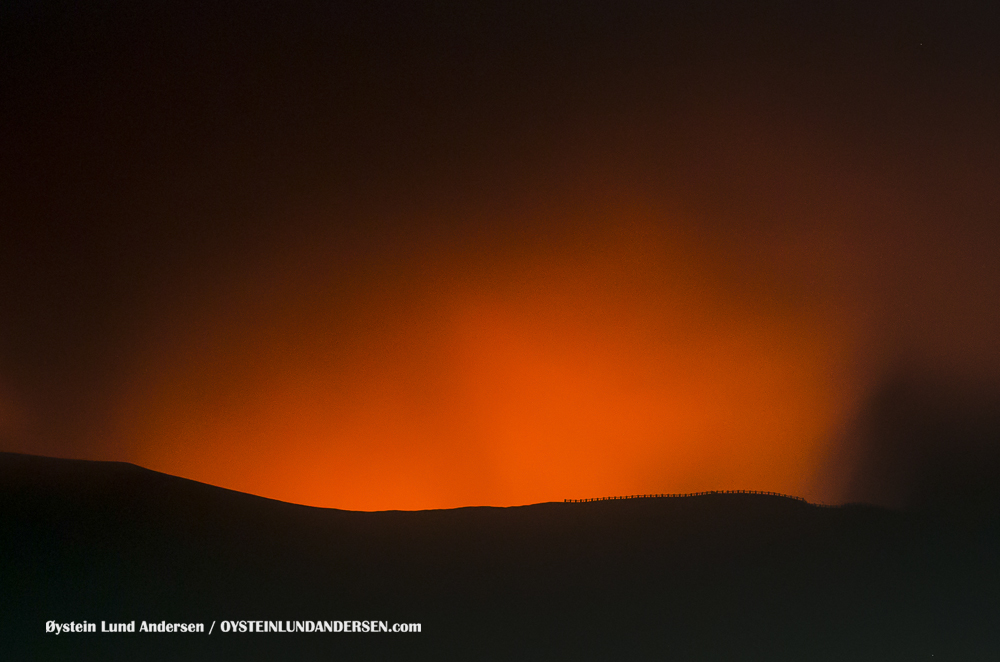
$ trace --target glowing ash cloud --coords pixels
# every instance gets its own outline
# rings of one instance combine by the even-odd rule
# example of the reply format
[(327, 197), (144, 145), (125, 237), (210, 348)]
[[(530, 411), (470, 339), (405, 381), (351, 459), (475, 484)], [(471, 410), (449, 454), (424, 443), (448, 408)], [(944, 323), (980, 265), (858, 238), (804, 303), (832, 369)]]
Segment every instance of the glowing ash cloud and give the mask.
[[(498, 246), (487, 238), (393, 263), (377, 262), (366, 279), (347, 281), (321, 267), (323, 247), (293, 251), (262, 273), (179, 314), (137, 368), (136, 388), (123, 399), (120, 434), (130, 460), (159, 470), (289, 501), (354, 509), (451, 507), (472, 504), (515, 504), (598, 494), (750, 487), (805, 494), (832, 430), (851, 400), (835, 379), (849, 348), (843, 332), (821, 307), (784, 296), (741, 267), (738, 248), (726, 263), (704, 245), (707, 238), (638, 205), (621, 205), (598, 212), (561, 211), (578, 222), (551, 236)], [(521, 211), (528, 227), (535, 211)]]

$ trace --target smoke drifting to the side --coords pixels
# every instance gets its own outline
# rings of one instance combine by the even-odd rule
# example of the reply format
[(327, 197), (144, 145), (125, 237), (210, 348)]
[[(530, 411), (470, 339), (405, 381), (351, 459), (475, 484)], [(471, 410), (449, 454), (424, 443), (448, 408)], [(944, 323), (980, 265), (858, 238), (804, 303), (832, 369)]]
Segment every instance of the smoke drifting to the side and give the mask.
[(836, 453), (827, 469), (827, 479), (837, 492), (841, 501), (860, 501), (896, 507), (996, 512), (1000, 506), (1000, 386), (993, 375), (988, 379), (905, 366), (894, 373), (889, 373), (845, 430), (845, 438), (834, 447)]

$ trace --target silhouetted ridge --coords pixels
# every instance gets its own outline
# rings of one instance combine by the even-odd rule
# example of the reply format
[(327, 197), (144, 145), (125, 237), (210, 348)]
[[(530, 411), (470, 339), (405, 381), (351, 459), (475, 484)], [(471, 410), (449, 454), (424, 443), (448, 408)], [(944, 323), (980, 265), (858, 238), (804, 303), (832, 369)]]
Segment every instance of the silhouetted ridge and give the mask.
[[(798, 499), (750, 493), (707, 494), (694, 498), (634, 498), (512, 507), (369, 513), (305, 507), (238, 493), (118, 463), (87, 462), (4, 454), (0, 456), (0, 590), (5, 654), (12, 659), (79, 660), (136, 659), (606, 660), (617, 659), (756, 660), (925, 659), (988, 660), (1000, 647), (996, 528), (943, 528), (911, 513), (874, 508), (819, 508)], [(423, 624), (420, 635), (273, 634), (153, 635), (45, 635), (45, 622), (204, 621), (252, 619), (273, 621), (368, 619)]]
[(745, 490), (713, 490), (689, 493), (668, 493), (614, 496), (580, 499), (566, 499), (565, 502), (574, 503), (613, 500), (648, 498), (667, 498), (690, 497), (702, 496), (720, 494), (747, 494), (777, 497), (796, 500), (805, 502), (805, 498), (769, 491)]
[(5, 489), (17, 488), (29, 491), (74, 489), (86, 492), (103, 489), (134, 489), (140, 486), (156, 486), (166, 490), (165, 495), (176, 493), (200, 492), (217, 497), (235, 495), (277, 503), (286, 503), (148, 469), (132, 463), (52, 458), (24, 454), (0, 452), (0, 477)]

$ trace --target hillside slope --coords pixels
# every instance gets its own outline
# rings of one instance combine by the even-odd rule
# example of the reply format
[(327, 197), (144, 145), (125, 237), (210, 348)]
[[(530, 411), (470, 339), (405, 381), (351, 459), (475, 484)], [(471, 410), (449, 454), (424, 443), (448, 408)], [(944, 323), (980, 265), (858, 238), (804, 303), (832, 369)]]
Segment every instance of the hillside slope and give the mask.
[[(860, 506), (823, 508), (783, 497), (730, 494), (580, 503), (549, 503), (520, 507), (365, 513), (304, 507), (225, 490), (127, 465), (0, 454), (0, 626), (10, 659), (80, 660), (237, 659), (698, 660), (987, 660), (1000, 651), (1000, 547), (995, 524), (959, 527), (913, 514)], [(373, 620), (422, 624), (420, 634), (304, 633), (225, 633), (219, 621), (258, 620), (275, 621)], [(99, 633), (103, 622), (216, 622), (212, 634)], [(45, 623), (96, 622), (97, 633), (45, 634)]]

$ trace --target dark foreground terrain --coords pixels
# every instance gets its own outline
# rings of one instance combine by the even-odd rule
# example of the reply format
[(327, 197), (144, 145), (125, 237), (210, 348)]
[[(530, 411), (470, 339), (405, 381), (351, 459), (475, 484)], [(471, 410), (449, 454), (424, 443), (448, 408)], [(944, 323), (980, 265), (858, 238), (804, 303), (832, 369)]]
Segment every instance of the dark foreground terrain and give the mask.
[[(123, 464), (73, 461), (0, 453), (0, 658), (14, 660), (411, 660), (1000, 660), (1000, 548), (994, 519), (963, 520), (857, 506), (823, 508), (783, 497), (733, 494), (413, 512), (363, 513), (302, 507), (233, 492)], [(421, 634), (305, 633), (224, 633), (222, 620), (315, 621), (373, 620), (422, 624)], [(213, 634), (99, 633), (103, 622), (216, 622)], [(97, 623), (97, 633), (45, 634), (49, 621)]]

